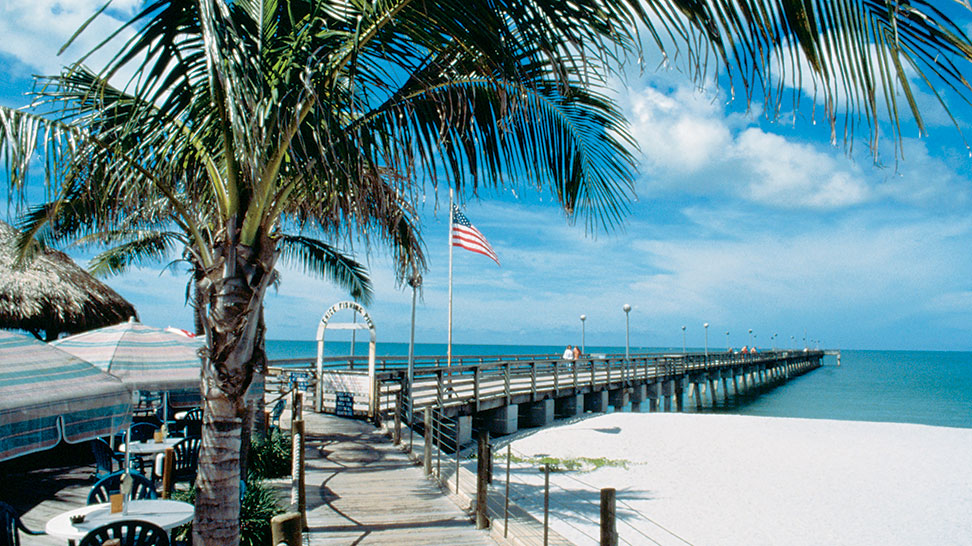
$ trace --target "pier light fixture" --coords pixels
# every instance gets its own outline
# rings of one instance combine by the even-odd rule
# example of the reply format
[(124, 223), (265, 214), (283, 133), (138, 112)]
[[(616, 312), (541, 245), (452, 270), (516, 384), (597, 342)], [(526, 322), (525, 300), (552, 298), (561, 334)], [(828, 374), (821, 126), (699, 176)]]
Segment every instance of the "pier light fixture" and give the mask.
[(791, 335), (791, 344), (792, 348), (796, 349), (795, 340), (795, 336)]
[(752, 329), (749, 329), (748, 332), (750, 336), (750, 345), (752, 348), (753, 342), (753, 338), (754, 338)]
[(708, 358), (708, 340), (707, 336), (709, 324), (707, 321), (703, 326), (704, 328), (705, 334), (704, 339), (705, 337), (705, 346), (704, 344), (705, 352), (705, 357), (707, 362)]
[(729, 338), (730, 332), (726, 330), (725, 334), (727, 338), (727, 352), (731, 352), (731, 347)]
[(683, 354), (687, 353), (686, 352), (686, 327), (684, 324), (681, 328), (683, 335)]
[(622, 308), (625, 313), (626, 321), (626, 330), (625, 353), (625, 358), (629, 360), (629, 319), (631, 307), (629, 304), (624, 304)]
[(585, 353), (585, 322), (587, 317), (586, 314), (581, 314), (579, 318), (582, 324), (582, 341), (581, 354)]

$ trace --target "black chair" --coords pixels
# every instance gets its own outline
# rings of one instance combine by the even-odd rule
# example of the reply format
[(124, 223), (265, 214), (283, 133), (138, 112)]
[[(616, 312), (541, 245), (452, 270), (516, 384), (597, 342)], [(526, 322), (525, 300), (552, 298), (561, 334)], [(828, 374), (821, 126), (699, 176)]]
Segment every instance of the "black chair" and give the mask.
[[(117, 471), (101, 479), (94, 485), (89, 493), (87, 500), (87, 505), (109, 502), (111, 494), (117, 494), (120, 490), (120, 480), (125, 471)], [(157, 499), (157, 494), (153, 482), (140, 473), (128, 471), (128, 475), (132, 482), (132, 488), (129, 494), (129, 498), (133, 500), (144, 499)]]
[(0, 501), (0, 546), (20, 546), (20, 540), (19, 533), (23, 532), (28, 535), (36, 536), (46, 534), (42, 532), (33, 531), (25, 527), (16, 511), (9, 505)]
[(173, 480), (192, 483), (195, 479), (198, 465), (198, 461), (201, 439), (189, 437), (180, 441), (173, 446), (175, 457), (173, 469)]
[(101, 546), (107, 541), (113, 539), (120, 539), (122, 546), (170, 546), (168, 534), (160, 527), (150, 522), (138, 520), (119, 520), (94, 529), (81, 539), (79, 546)]
[(96, 471), (93, 476), (96, 480), (100, 479), (114, 471), (115, 462), (117, 461), (120, 470), (124, 464), (124, 454), (114, 451), (104, 439), (97, 438), (89, 442), (94, 456)]
[(183, 429), (184, 434), (186, 438), (201, 438), (202, 418), (202, 408), (194, 408), (189, 410), (180, 423)]
[(129, 437), (130, 435), (130, 441), (139, 442), (154, 439), (154, 433), (160, 429), (160, 426), (149, 422), (134, 423), (130, 428)]

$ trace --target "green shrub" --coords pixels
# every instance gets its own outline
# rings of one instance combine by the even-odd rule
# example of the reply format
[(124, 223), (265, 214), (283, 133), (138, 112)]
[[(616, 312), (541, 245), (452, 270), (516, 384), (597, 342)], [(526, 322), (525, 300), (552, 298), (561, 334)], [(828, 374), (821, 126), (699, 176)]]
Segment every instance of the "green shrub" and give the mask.
[(254, 440), (251, 445), (248, 457), (248, 471), (251, 478), (266, 479), (285, 477), (291, 475), (292, 465), (291, 451), (292, 447), (291, 436), (276, 428), (262, 440)]
[[(246, 483), (240, 513), (241, 535), (240, 542), (241, 546), (265, 546), (270, 544), (271, 538), (270, 521), (272, 517), (286, 511), (278, 505), (273, 491), (265, 486), (262, 481), (251, 477)], [(194, 504), (197, 489), (193, 486), (187, 490), (177, 490), (173, 492), (171, 499)], [(175, 529), (173, 535), (177, 541), (184, 541), (188, 544), (192, 531), (191, 523)]]

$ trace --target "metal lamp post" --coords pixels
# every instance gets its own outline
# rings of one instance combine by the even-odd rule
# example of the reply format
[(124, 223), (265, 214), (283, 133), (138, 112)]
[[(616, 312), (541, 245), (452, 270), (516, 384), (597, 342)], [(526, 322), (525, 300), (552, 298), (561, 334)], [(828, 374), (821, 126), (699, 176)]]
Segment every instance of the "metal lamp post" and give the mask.
[(582, 324), (582, 343), (581, 354), (585, 353), (586, 346), (585, 341), (585, 330), (586, 314), (581, 314), (579, 318)]
[(686, 352), (686, 326), (682, 325), (681, 329), (683, 333), (683, 354), (687, 353)]
[(420, 274), (413, 272), (413, 275), (408, 279), (408, 283), (412, 290), (411, 324), (410, 331), (410, 339), (408, 353), (407, 382), (408, 396), (408, 424), (411, 429), (413, 418), (413, 413), (412, 409), (413, 397), (414, 351), (416, 296), (417, 289), (422, 285), (422, 278)]
[(625, 356), (626, 360), (629, 359), (629, 314), (632, 307), (628, 304), (623, 304), (623, 311), (625, 312), (626, 320), (626, 333)]
[(749, 328), (748, 332), (750, 336), (750, 347), (752, 347), (753, 343), (753, 330)]
[(727, 352), (731, 352), (731, 347), (729, 338), (730, 332), (726, 330), (725, 334), (727, 338)]
[(705, 336), (705, 356), (706, 362), (708, 359), (708, 345), (707, 334), (709, 325), (710, 324), (706, 322), (703, 326), (704, 326)]

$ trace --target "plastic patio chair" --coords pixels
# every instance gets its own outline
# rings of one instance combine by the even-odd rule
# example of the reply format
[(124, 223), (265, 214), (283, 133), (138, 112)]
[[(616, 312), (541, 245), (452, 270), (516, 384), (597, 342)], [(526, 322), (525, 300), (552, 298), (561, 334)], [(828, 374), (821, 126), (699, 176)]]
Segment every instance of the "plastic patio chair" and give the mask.
[(130, 441), (139, 442), (153, 439), (155, 432), (161, 428), (157, 425), (150, 422), (140, 422), (132, 425), (130, 429)]
[(22, 532), (28, 535), (36, 536), (46, 534), (43, 532), (33, 531), (27, 528), (21, 521), (20, 517), (12, 507), (4, 502), (0, 502), (0, 546), (20, 546), (20, 540), (19, 533)]
[(119, 469), (124, 465), (124, 454), (113, 451), (107, 442), (99, 437), (90, 442), (91, 449), (94, 456), (96, 470), (93, 476), (96, 480), (100, 479), (114, 471), (115, 461), (117, 461)]
[(110, 539), (120, 539), (122, 546), (170, 546), (168, 534), (160, 527), (150, 522), (138, 520), (120, 520), (95, 528), (81, 539), (79, 546), (101, 546)]
[(202, 408), (193, 408), (187, 412), (185, 416), (180, 420), (177, 421), (177, 426), (182, 429), (183, 433), (186, 438), (201, 438), (202, 418)]
[(201, 442), (200, 438), (190, 437), (180, 441), (173, 446), (175, 457), (173, 469), (173, 481), (194, 482), (197, 473), (199, 451)]
[[(123, 471), (118, 471), (107, 476), (99, 480), (92, 488), (89, 493), (87, 500), (87, 505), (109, 502), (111, 494), (119, 493), (120, 489), (120, 481)], [(129, 477), (132, 481), (132, 488), (129, 494), (129, 498), (133, 500), (144, 499), (157, 499), (157, 494), (153, 482), (140, 473), (128, 471)]]

